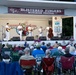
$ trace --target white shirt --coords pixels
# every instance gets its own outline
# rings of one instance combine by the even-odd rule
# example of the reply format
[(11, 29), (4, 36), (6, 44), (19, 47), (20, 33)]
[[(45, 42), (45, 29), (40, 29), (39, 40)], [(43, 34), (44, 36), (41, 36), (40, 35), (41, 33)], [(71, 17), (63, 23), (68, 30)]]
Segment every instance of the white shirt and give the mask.
[(32, 28), (33, 27), (28, 27), (28, 31), (31, 32)]
[(48, 30), (49, 30), (49, 27), (45, 28)]
[(18, 29), (22, 29), (22, 26), (20, 25), (16, 28)]
[(39, 28), (39, 32), (41, 33), (42, 32), (42, 28)]
[(5, 27), (6, 28), (10, 28), (7, 24)]

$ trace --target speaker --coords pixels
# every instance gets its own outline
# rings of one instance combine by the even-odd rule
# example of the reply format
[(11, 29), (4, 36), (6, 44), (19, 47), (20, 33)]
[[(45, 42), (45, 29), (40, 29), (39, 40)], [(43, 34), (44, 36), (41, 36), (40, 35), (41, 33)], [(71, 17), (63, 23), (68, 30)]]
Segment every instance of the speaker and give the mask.
[(20, 37), (14, 37), (10, 39), (13, 41), (20, 41)]
[(46, 37), (47, 36), (42, 36), (38, 38), (42, 41), (48, 40), (46, 38)]
[(28, 37), (26, 37), (26, 41), (34, 41), (34, 37), (32, 36)]
[(61, 40), (63, 38), (59, 37), (52, 37), (51, 40)]

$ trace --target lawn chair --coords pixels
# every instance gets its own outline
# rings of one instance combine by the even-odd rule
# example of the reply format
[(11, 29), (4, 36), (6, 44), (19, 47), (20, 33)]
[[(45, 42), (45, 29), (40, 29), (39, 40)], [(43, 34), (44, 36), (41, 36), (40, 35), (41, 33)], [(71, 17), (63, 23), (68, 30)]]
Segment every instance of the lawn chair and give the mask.
[[(70, 73), (75, 73), (75, 67), (74, 67), (74, 63), (75, 63), (75, 57), (73, 56), (72, 57), (65, 57), (65, 56), (61, 56), (60, 64), (61, 64), (61, 71), (62, 71), (62, 73), (65, 73), (68, 72), (69, 75), (73, 75), (73, 74)], [(74, 71), (74, 72), (71, 72)], [(75, 75), (75, 74), (74, 75)]]
[(43, 58), (42, 61), (42, 66), (44, 75), (52, 75), (50, 74), (54, 73), (54, 61), (55, 61), (54, 57), (50, 57), (52, 58)]
[(23, 69), (24, 71), (25, 69), (25, 75), (31, 75), (33, 70), (33, 68), (36, 64), (36, 60), (34, 59), (30, 60), (20, 60), (20, 64)]

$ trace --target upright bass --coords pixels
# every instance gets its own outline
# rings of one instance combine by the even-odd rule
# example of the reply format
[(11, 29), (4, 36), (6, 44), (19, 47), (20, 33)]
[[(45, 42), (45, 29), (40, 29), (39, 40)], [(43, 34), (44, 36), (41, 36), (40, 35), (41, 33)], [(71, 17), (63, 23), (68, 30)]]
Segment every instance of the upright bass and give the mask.
[(48, 38), (50, 38), (50, 40), (53, 36), (53, 31), (51, 27), (50, 27), (48, 31), (49, 33), (48, 34)]

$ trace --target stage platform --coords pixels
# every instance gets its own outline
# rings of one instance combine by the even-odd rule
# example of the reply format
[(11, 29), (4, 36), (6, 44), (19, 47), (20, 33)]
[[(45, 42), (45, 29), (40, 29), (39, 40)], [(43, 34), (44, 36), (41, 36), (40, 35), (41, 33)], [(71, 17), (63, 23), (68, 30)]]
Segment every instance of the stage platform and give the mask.
[[(16, 45), (24, 45), (25, 41), (10, 41), (7, 42), (5, 41), (0, 42), (3, 44), (7, 44)], [(47, 45), (47, 43), (51, 43), (52, 46), (56, 41), (58, 41), (58, 43), (63, 43), (63, 40), (49, 40), (51, 41), (42, 41), (39, 43), (45, 42)], [(33, 41), (26, 41), (29, 45), (33, 44), (35, 42)], [(65, 40), (66, 43), (71, 42), (69, 40)]]

